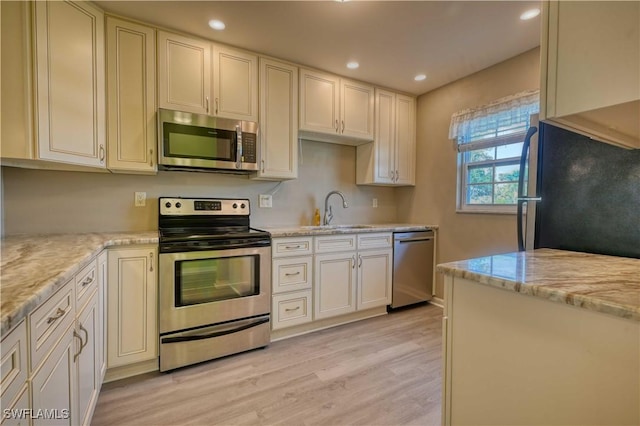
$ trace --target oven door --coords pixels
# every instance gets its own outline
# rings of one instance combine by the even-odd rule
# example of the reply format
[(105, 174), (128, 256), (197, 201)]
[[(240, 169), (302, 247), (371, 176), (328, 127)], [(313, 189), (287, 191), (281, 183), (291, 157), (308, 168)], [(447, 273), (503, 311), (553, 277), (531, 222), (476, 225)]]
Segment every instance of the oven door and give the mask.
[(167, 333), (270, 313), (271, 247), (256, 247), (224, 250), (198, 251), (175, 253), (161, 253), (159, 257), (159, 312), (160, 334)]

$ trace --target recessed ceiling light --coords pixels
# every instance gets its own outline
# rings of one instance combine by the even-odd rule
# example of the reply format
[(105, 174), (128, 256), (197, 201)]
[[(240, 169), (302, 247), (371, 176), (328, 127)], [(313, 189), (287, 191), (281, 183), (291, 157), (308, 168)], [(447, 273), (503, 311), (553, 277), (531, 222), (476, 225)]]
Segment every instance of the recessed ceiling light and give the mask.
[(215, 30), (224, 30), (226, 26), (225, 26), (224, 22), (223, 22), (219, 20), (213, 19), (214, 20), (210, 20), (209, 23), (208, 23), (211, 28)]
[(357, 69), (359, 67), (359, 63), (355, 61), (352, 61), (347, 63), (347, 68), (352, 69)]
[(531, 9), (526, 11), (520, 15), (520, 19), (523, 20), (528, 20), (534, 18), (540, 14), (540, 9), (536, 8), (535, 9)]
[(416, 81), (422, 81), (426, 79), (428, 77), (424, 74), (419, 74), (414, 77), (415, 82)]

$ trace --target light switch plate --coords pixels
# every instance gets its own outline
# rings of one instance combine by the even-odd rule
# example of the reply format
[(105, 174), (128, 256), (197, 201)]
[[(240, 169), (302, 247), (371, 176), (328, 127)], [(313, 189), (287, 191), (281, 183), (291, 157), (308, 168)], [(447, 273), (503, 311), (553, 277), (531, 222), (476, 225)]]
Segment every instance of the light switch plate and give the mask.
[(146, 206), (146, 192), (135, 192), (135, 198), (134, 205), (137, 207), (142, 207)]
[(262, 208), (272, 208), (272, 195), (268, 194), (260, 194), (259, 197), (259, 207)]

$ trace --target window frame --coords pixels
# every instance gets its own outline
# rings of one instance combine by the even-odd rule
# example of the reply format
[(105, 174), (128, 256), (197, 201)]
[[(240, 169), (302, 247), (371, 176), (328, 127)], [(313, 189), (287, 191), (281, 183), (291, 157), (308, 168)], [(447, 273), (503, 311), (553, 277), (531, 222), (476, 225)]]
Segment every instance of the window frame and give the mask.
[[(474, 213), (497, 214), (517, 214), (517, 204), (466, 204), (466, 198), (467, 182), (469, 166), (484, 165), (495, 167), (502, 165), (511, 164), (517, 159), (517, 163), (519, 166), (520, 156), (501, 159), (486, 160), (481, 162), (466, 163), (464, 159), (466, 153), (477, 149), (492, 148), (500, 146), (514, 144), (523, 142), (526, 132), (519, 132), (511, 135), (489, 138), (467, 143), (464, 150), (458, 150), (457, 159), (457, 174), (456, 213)], [(493, 181), (486, 183), (492, 185), (492, 188), (495, 192), (495, 176), (493, 176)]]

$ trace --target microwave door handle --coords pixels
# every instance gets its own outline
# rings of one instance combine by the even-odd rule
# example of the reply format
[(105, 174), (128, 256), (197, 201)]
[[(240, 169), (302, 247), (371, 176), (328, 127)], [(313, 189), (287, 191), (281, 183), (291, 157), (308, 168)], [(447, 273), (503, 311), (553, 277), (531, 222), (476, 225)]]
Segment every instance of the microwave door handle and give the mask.
[(242, 147), (242, 131), (240, 126), (236, 126), (236, 139), (237, 143), (236, 162), (236, 167), (237, 169), (241, 169), (242, 165), (243, 145)]

